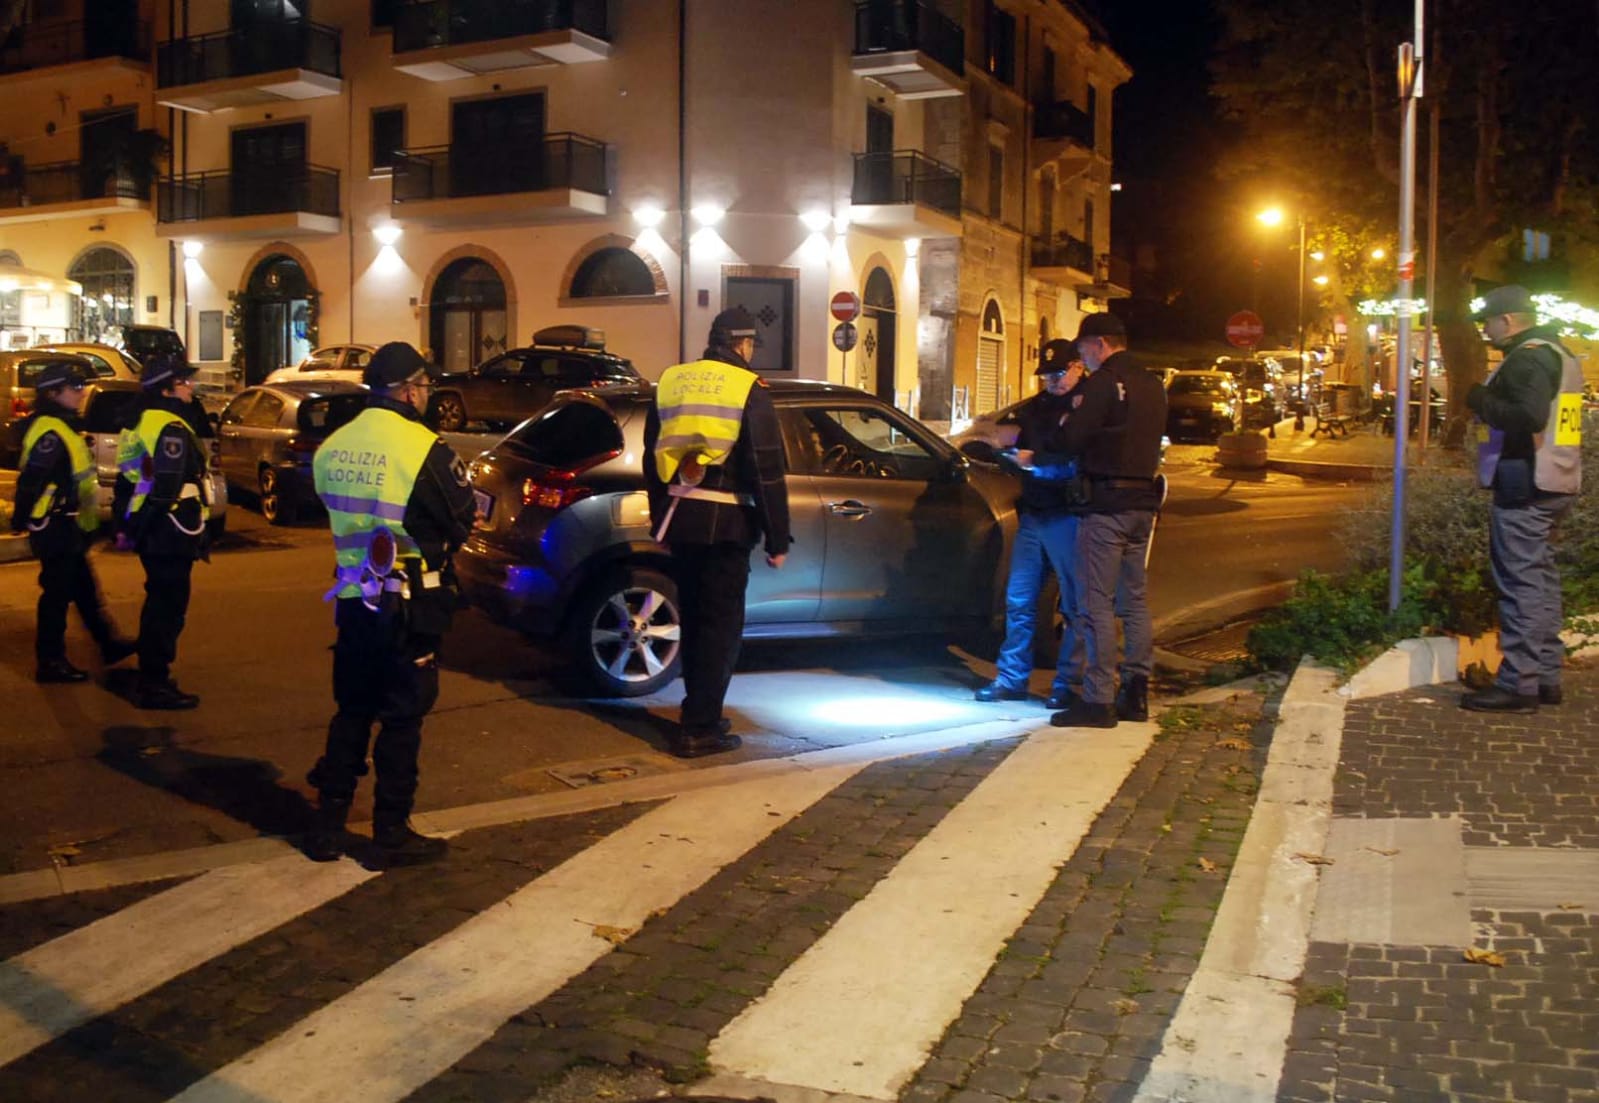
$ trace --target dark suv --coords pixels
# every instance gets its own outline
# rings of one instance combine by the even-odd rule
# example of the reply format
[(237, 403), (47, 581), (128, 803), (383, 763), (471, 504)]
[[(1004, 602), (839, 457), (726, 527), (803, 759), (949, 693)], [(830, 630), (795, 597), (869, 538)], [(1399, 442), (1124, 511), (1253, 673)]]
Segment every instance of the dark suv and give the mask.
[[(842, 635), (989, 632), (1002, 622), (1004, 579), (1015, 521), (1016, 482), (995, 468), (973, 464), (925, 426), (865, 392), (830, 384), (772, 380), (769, 389), (782, 427), (794, 543), (782, 570), (769, 569), (757, 547), (747, 596), (745, 638), (794, 638)], [(643, 474), (643, 429), (654, 390), (644, 384), (560, 395), (541, 415), (521, 425), (471, 464), (472, 482), (487, 517), (455, 560), (465, 596), (493, 618), (535, 636), (560, 639), (576, 671), (602, 696), (636, 696), (656, 691), (677, 676), (680, 626), (667, 551), (652, 538)], [(1040, 607), (1052, 619), (1055, 590), (1048, 586)]]
[(441, 431), (460, 431), (470, 422), (481, 422), (493, 427), (510, 426), (541, 411), (559, 390), (634, 384), (642, 379), (629, 360), (604, 351), (604, 331), (580, 326), (554, 326), (535, 333), (532, 346), (508, 350), (463, 372), (441, 374), (435, 382), (430, 408), (430, 421)]

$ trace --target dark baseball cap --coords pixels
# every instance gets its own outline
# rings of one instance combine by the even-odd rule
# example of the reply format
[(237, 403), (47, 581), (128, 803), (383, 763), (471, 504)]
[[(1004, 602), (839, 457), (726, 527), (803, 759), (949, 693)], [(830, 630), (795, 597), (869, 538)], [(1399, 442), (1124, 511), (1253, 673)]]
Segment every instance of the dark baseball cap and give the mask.
[(1046, 343), (1041, 350), (1038, 365), (1034, 373), (1039, 376), (1065, 371), (1073, 361), (1080, 359), (1077, 350), (1075, 341), (1057, 338)]
[(1536, 315), (1536, 307), (1528, 290), (1520, 285), (1504, 285), (1493, 289), (1485, 294), (1483, 308), (1472, 315), (1474, 320), (1480, 322), (1488, 318), (1508, 314), (1525, 314)]
[(711, 330), (713, 340), (720, 334), (729, 342), (750, 338), (758, 338), (758, 329), (756, 321), (744, 308), (735, 306), (721, 312), (713, 319)]
[(1119, 317), (1108, 312), (1099, 312), (1086, 315), (1081, 321), (1076, 338), (1080, 342), (1083, 338), (1105, 337), (1125, 338), (1127, 334), (1125, 325)]
[(47, 362), (36, 374), (33, 383), (36, 393), (64, 385), (81, 384), (87, 376), (83, 366), (71, 360), (60, 359)]
[(363, 382), (369, 387), (382, 390), (395, 389), (422, 376), (430, 376), (433, 370), (432, 366), (415, 347), (405, 342), (397, 341), (384, 344), (373, 353), (363, 372)]
[(161, 390), (175, 381), (191, 377), (198, 371), (182, 356), (174, 352), (156, 352), (144, 357), (140, 383), (145, 390)]

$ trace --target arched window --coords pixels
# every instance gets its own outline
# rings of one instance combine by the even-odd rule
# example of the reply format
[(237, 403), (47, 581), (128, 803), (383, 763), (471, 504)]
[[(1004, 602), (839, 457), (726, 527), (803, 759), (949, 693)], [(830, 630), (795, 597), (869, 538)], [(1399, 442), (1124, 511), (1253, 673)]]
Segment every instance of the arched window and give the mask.
[(865, 284), (863, 300), (865, 306), (891, 311), (895, 310), (895, 297), (891, 277), (882, 267), (876, 267), (869, 274)]
[(654, 295), (656, 291), (653, 275), (644, 261), (629, 249), (614, 246), (600, 249), (585, 259), (571, 280), (570, 298), (592, 298)]
[(506, 348), (507, 296), (505, 285), (495, 268), (479, 257), (462, 257), (449, 264), (435, 282), (430, 298), (429, 337), (433, 359), (446, 371), (464, 371), (484, 359)]
[(102, 341), (109, 335), (110, 327), (133, 324), (134, 318), (134, 269), (130, 260), (118, 250), (107, 247), (97, 247), (84, 252), (69, 269), (68, 278), (82, 285), (82, 295), (78, 301), (74, 329), (75, 339), (87, 341)]

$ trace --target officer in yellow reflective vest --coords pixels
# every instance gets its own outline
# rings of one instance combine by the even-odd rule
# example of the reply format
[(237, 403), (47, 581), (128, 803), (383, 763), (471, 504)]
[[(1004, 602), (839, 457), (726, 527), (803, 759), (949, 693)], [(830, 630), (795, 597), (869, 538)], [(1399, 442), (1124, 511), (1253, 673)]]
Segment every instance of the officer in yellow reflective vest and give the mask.
[(394, 341), (375, 351), (363, 375), (371, 393), (364, 411), (320, 445), (313, 462), (315, 488), (328, 513), (335, 551), (335, 585), (327, 596), (336, 600), (333, 687), (336, 703), (323, 754), (306, 778), (319, 792), (317, 815), (303, 846), (308, 858), (334, 861), (345, 849), (345, 826), (359, 777), (366, 773), (369, 742), (376, 775), (373, 818), (375, 841), (384, 865), (416, 864), (444, 856), (446, 841), (416, 833), (408, 823), (416, 792), (422, 721), (437, 700), (439, 643), (452, 622), (458, 594), (450, 558), (469, 535), (477, 511), (463, 463), (421, 419), (428, 405), (430, 364), (409, 344)]
[(113, 508), (127, 541), (138, 551), (146, 576), (146, 597), (141, 613), (139, 643), (139, 679), (133, 702), (143, 709), (173, 710), (192, 709), (198, 705), (200, 696), (180, 690), (170, 673), (186, 618), (194, 560), (207, 556), (207, 524), (209, 513), (206, 449), (199, 436), (199, 409), (194, 400), (193, 376), (197, 370), (179, 355), (157, 353), (146, 358), (141, 378), (144, 406), (134, 426), (123, 431), (117, 452), (120, 472)]
[(88, 546), (99, 528), (97, 468), (78, 427), (77, 415), (82, 399), (83, 382), (74, 363), (65, 360), (49, 362), (36, 378), (34, 411), (22, 426), (22, 445), (11, 529), (28, 533), (30, 548), (40, 564), (36, 633), (36, 680), (41, 683), (77, 683), (89, 678), (66, 658), (65, 635), (68, 605), (74, 604), (108, 666), (133, 654), (137, 645), (117, 635), (104, 609), (96, 579), (87, 557)]
[(767, 565), (780, 569), (791, 541), (781, 433), (767, 388), (749, 365), (756, 346), (756, 322), (745, 310), (735, 307), (716, 316), (701, 360), (668, 368), (661, 378), (645, 427), (645, 471), (657, 539), (668, 545), (678, 595), (685, 694), (670, 749), (685, 759), (730, 750), (741, 744), (721, 712), (741, 643), (752, 548), (763, 539)]

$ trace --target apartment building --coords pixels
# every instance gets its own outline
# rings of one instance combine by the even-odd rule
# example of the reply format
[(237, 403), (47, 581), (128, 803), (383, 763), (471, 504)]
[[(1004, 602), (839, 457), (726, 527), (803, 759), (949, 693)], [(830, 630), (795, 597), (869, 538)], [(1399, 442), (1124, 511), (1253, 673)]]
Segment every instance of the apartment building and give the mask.
[[(0, 96), (32, 107), (0, 113), (10, 172), (0, 179), (0, 260), (57, 289), (27, 291), (36, 322), (1, 327), (21, 342), (97, 332), (112, 321), (173, 324), (212, 383), (237, 387), (328, 343), (411, 340), (447, 368), (465, 367), (552, 324), (587, 324), (650, 377), (699, 349), (711, 318), (728, 304), (748, 307), (764, 327), (755, 365), (764, 372), (858, 385), (936, 421), (980, 411), (1029, 390), (1037, 344), (1118, 292), (1107, 273), (1110, 92), (1128, 73), (1088, 20), (1064, 0), (683, 0), (91, 0), (32, 0), (29, 19), (0, 52)], [(828, 303), (841, 290), (864, 301), (852, 333), (839, 333)], [(170, 146), (152, 163), (152, 131)]]

